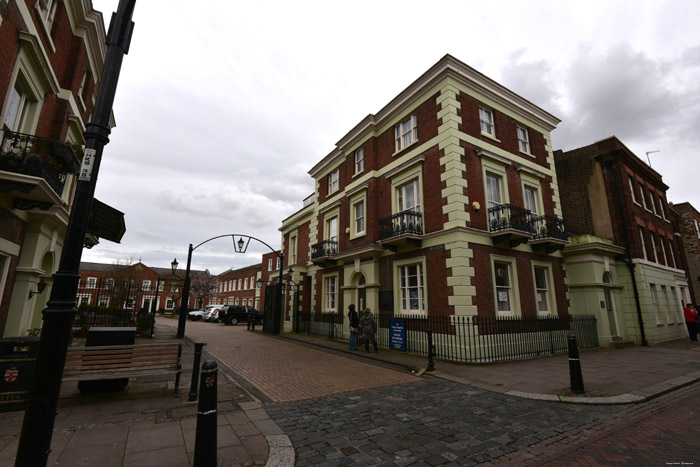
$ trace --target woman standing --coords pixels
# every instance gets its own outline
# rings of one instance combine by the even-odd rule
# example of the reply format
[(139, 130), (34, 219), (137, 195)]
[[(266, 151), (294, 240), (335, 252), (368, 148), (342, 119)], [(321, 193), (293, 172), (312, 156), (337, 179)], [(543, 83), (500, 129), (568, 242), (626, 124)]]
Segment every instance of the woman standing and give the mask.
[(376, 322), (369, 308), (365, 308), (362, 316), (360, 319), (359, 324), (362, 334), (366, 351), (369, 353), (369, 342), (371, 341), (374, 347), (376, 353), (378, 353), (378, 347), (375, 335), (376, 335)]
[(355, 305), (351, 304), (349, 306), (349, 313), (348, 311), (350, 337), (349, 342), (349, 349), (355, 351), (359, 350), (356, 344), (356, 338), (358, 330), (359, 324), (359, 318), (357, 313), (355, 309)]

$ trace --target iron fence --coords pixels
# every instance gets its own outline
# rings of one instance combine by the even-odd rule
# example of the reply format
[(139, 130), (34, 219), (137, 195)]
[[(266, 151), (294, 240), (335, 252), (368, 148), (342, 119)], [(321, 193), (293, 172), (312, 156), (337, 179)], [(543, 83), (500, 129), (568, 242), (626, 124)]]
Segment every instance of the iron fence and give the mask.
[[(391, 321), (402, 322), (405, 349), (407, 353), (428, 356), (427, 330), (432, 330), (433, 357), (457, 362), (484, 363), (521, 359), (568, 352), (567, 335), (575, 334), (579, 348), (594, 348), (599, 346), (595, 317), (591, 315), (574, 315), (558, 317), (528, 317), (436, 316), (421, 317), (409, 316), (395, 316), (391, 313), (381, 313), (375, 316), (378, 327), (377, 337), (378, 345), (385, 349), (392, 348), (391, 335)], [(333, 315), (316, 316), (312, 313), (306, 312), (299, 315), (306, 325), (296, 327), (309, 334), (332, 338), (340, 338), (344, 329), (341, 316)]]
[(78, 308), (72, 327), (73, 337), (84, 337), (90, 327), (137, 327), (136, 335), (140, 337), (151, 337), (154, 323), (155, 304), (158, 299), (158, 294), (163, 290), (158, 290), (154, 287), (138, 287), (131, 280), (116, 284), (113, 280), (101, 281), (87, 280), (79, 283), (76, 297)]

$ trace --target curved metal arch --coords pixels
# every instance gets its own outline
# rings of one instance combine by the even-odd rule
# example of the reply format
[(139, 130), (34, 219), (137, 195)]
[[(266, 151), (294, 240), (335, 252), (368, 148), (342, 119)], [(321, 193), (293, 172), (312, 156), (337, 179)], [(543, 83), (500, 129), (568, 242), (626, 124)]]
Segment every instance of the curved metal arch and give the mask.
[[(279, 259), (283, 256), (265, 242), (255, 237), (243, 234), (224, 234), (208, 239), (195, 246), (190, 249), (193, 251), (204, 244), (216, 239), (227, 237), (232, 237), (234, 245), (234, 249), (236, 252), (243, 253), (246, 251), (250, 240), (255, 240), (269, 248)], [(243, 248), (239, 249), (235, 247), (237, 247), (235, 239), (237, 235), (241, 238), (247, 238), (248, 240)]]

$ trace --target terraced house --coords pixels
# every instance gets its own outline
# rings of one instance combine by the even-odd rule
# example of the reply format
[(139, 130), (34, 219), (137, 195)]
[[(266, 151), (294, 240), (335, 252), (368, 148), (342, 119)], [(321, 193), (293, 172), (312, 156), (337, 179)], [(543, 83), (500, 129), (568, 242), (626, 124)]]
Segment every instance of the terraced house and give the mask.
[[(42, 310), (50, 293), (52, 277), (58, 266), (80, 165), (80, 147), (84, 145), (83, 133), (93, 107), (106, 53), (104, 24), (102, 14), (93, 10), (91, 0), (0, 0), (0, 332), (2, 336), (26, 335), (28, 329), (40, 327)], [(89, 235), (87, 246), (95, 244), (96, 238)]]
[[(286, 262), (294, 268), (292, 279), (300, 285), (300, 310), (310, 310), (312, 321), (341, 320), (349, 304), (396, 317), (544, 317), (569, 315), (561, 250), (567, 242), (567, 231), (563, 223), (550, 137), (559, 119), (448, 54), (375, 114), (371, 114), (349, 131), (333, 150), (308, 172), (315, 180), (315, 193), (304, 201), (304, 208), (282, 221), (283, 247)], [(288, 316), (287, 327), (295, 317)]]

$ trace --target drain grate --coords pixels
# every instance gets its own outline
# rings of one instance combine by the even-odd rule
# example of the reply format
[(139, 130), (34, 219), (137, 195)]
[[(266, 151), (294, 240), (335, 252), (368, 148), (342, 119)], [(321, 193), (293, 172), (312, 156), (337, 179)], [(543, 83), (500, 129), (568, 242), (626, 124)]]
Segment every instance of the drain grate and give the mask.
[(344, 447), (346, 448), (342, 448), (341, 451), (345, 456), (351, 456), (360, 452), (355, 448), (353, 447)]

